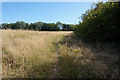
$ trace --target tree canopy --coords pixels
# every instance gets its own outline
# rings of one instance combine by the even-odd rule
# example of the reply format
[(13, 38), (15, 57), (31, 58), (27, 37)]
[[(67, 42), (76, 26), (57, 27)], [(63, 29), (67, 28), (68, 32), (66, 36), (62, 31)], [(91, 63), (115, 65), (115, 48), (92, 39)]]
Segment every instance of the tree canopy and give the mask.
[(114, 2), (110, 2), (102, 3), (104, 2), (100, 2), (96, 4), (95, 3), (95, 8), (88, 9), (85, 13), (81, 16), (82, 20), (78, 26), (75, 31), (76, 35), (77, 35), (82, 38), (91, 40), (92, 41), (118, 41), (120, 40), (120, 19), (119, 21), (120, 17), (120, 12), (119, 14), (120, 8), (120, 3)]
[(77, 25), (65, 24), (64, 25), (59, 21), (58, 20), (56, 24), (54, 23), (47, 23), (39, 22), (31, 23), (29, 24), (23, 21), (17, 21), (16, 23), (12, 23), (8, 24), (9, 23), (3, 23), (1, 28), (4, 29), (18, 29), (29, 30), (42, 31), (61, 31), (59, 30), (66, 31), (74, 31), (75, 30), (75, 26)]

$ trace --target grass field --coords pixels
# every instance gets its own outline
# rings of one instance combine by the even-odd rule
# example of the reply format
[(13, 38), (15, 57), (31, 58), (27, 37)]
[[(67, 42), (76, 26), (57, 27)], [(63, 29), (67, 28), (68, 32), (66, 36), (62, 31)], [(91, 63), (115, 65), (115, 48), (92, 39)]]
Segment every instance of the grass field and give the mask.
[(119, 58), (118, 53), (119, 55), (119, 49), (114, 44), (110, 44), (108, 48), (107, 44), (102, 45), (98, 43), (88, 43), (82, 40), (73, 34), (73, 32), (61, 32), (63, 31), (57, 32), (37, 31), (14, 30), (2, 30), (2, 77), (5, 78), (58, 78), (56, 77), (63, 78), (90, 78), (103, 78), (112, 77), (112, 78), (116, 77), (120, 77), (119, 72), (119, 64), (118, 60)]

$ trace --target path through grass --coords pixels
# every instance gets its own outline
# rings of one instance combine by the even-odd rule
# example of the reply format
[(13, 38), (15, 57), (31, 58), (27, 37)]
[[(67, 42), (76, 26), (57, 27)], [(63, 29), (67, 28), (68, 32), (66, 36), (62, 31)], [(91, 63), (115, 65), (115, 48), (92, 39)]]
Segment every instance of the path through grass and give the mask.
[(119, 64), (118, 60), (119, 58), (118, 54), (120, 53), (119, 49), (115, 47), (117, 45), (111, 45), (111, 49), (110, 47), (105, 47), (104, 45), (97, 47), (96, 43), (91, 43), (91, 44), (82, 40), (73, 34), (73, 32), (58, 32), (34, 31), (14, 30), (2, 30), (2, 64), (2, 74), (3, 78), (96, 78), (119, 77), (120, 75), (118, 74), (119, 68), (118, 64)]
[(46, 32), (32, 31), (14, 30), (3, 30), (2, 33), (2, 59), (3, 65), (2, 63), (3, 78), (17, 78), (15, 77), (24, 78), (45, 78), (50, 77), (51, 73), (50, 70), (51, 64), (52, 64), (56, 63), (56, 59), (55, 59), (57, 55), (56, 51), (56, 47), (54, 46), (54, 42), (55, 43), (64, 36), (69, 34), (73, 32)]

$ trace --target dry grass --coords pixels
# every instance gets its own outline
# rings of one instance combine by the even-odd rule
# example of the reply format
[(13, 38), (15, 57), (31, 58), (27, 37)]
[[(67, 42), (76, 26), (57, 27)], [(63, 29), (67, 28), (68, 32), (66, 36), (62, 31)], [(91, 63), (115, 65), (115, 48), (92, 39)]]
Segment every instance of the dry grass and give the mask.
[(3, 74), (3, 78), (8, 78), (8, 77), (12, 78), (17, 77), (24, 77), (22, 78), (29, 77), (35, 77), (40, 78), (49, 77), (50, 73), (49, 71), (49, 67), (52, 62), (53, 64), (55, 60), (56, 50), (55, 46), (52, 44), (54, 43), (58, 40), (64, 36), (69, 34), (73, 32), (44, 32), (32, 31), (14, 30), (3, 30), (2, 33), (2, 52), (3, 52), (2, 55), (3, 65), (2, 63)]
[[(120, 77), (119, 70), (120, 65), (119, 60), (120, 56), (119, 54), (119, 50), (120, 50), (118, 46), (119, 46), (118, 44), (108, 43), (102, 43), (102, 45), (97, 48), (98, 44), (99, 43), (90, 43), (83, 40), (79, 38), (73, 34), (71, 34), (69, 35), (64, 37), (63, 40), (59, 41), (59, 45), (60, 45), (59, 51), (61, 56), (59, 60), (61, 72), (61, 76), (67, 78), (118, 78)], [(99, 44), (101, 44), (100, 42)], [(105, 45), (107, 46), (104, 46)]]
[(80, 39), (71, 32), (50, 32), (34, 31), (14, 30), (2, 30), (2, 63), (3, 61), (2, 68), (2, 74), (4, 78), (57, 78), (55, 77), (64, 78), (112, 78), (116, 78), (120, 77), (119, 73), (119, 69), (118, 69), (120, 66), (118, 66), (119, 62), (119, 55), (118, 57), (119, 51), (119, 47), (116, 48), (116, 47), (109, 44), (108, 43), (106, 47), (103, 43), (100, 47), (97, 43), (89, 43), (84, 41)]

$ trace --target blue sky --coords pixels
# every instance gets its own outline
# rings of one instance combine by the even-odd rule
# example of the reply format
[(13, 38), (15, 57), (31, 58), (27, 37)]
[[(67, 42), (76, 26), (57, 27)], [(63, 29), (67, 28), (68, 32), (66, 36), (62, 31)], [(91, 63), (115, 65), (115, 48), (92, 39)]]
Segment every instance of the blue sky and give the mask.
[(80, 20), (80, 19), (77, 18), (80, 17), (86, 10), (90, 9), (92, 2), (3, 2), (2, 5), (2, 23), (13, 23), (17, 21), (24, 21), (30, 23), (38, 22), (39, 21), (49, 23), (57, 23), (55, 22), (59, 21), (63, 23), (70, 24), (78, 24)]

